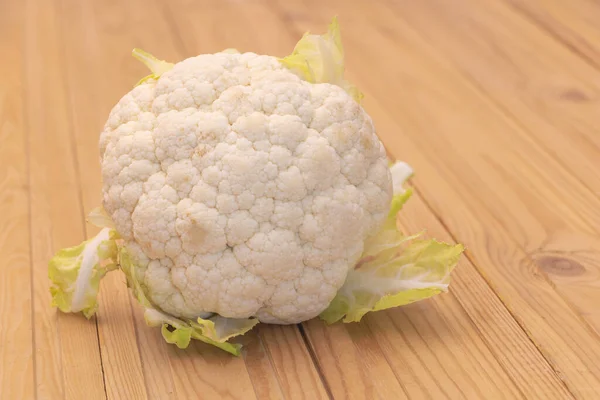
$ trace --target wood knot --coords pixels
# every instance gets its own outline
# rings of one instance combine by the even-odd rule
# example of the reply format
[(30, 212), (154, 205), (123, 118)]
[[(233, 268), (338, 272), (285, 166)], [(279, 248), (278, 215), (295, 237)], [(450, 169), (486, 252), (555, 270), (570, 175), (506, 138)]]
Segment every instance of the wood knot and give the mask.
[(560, 94), (560, 98), (566, 101), (572, 102), (575, 103), (582, 103), (590, 101), (590, 99), (586, 94), (579, 90), (575, 89), (567, 89)]
[(544, 271), (550, 274), (562, 276), (574, 276), (582, 274), (585, 272), (585, 267), (580, 263), (574, 260), (568, 259), (563, 257), (555, 256), (545, 256), (537, 259), (536, 264)]

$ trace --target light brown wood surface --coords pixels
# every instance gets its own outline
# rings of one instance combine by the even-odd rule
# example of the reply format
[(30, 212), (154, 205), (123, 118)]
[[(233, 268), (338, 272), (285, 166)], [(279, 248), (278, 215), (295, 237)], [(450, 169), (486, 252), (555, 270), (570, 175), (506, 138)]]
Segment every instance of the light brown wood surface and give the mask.
[[(174, 0), (170, 1), (0, 0), (0, 311), (0, 399), (436, 399), (600, 399), (600, 3), (593, 0), (419, 0)], [(327, 325), (316, 319), (297, 326), (260, 326), (243, 337), (243, 355), (239, 359), (198, 342), (183, 351), (163, 342), (158, 329), (148, 328), (119, 271), (103, 280), (98, 314), (88, 322), (83, 316), (62, 314), (51, 308), (46, 263), (58, 248), (74, 245), (98, 230), (85, 223), (85, 215), (101, 201), (98, 137), (110, 109), (147, 71), (129, 55), (136, 46), (170, 61), (230, 48), (280, 56), (288, 54), (304, 31), (323, 32), (333, 15), (339, 15), (347, 62), (347, 77), (366, 94), (364, 104), (391, 156), (408, 162), (415, 168), (414, 195), (399, 216), (407, 233), (427, 229), (428, 236), (468, 246), (454, 276), (449, 293), (416, 304), (367, 316), (361, 323)]]

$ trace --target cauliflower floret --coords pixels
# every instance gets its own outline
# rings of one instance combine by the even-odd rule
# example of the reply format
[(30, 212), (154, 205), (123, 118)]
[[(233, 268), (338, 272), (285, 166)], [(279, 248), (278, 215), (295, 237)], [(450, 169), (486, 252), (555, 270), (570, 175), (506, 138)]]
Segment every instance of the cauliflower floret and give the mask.
[(388, 212), (393, 191), (385, 151), (365, 110), (341, 87), (327, 83), (311, 84), (281, 65), (275, 57), (224, 52), (188, 58), (157, 78), (143, 83), (124, 96), (112, 110), (100, 139), (103, 181), (103, 204), (132, 254), (136, 254), (138, 273), (151, 301), (167, 313), (184, 318), (193, 318), (209, 312), (232, 318), (257, 317), (265, 323), (295, 323), (315, 317), (328, 306), (362, 252), (365, 239), (381, 226)]

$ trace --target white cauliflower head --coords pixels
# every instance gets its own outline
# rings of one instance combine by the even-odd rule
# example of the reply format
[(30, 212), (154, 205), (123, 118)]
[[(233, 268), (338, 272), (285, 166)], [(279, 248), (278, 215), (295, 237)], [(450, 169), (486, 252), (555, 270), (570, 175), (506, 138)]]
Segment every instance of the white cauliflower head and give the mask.
[(364, 240), (381, 225), (387, 215), (392, 194), (392, 183), (385, 151), (366, 112), (342, 87), (327, 83), (310, 84), (282, 65), (276, 57), (225, 52), (189, 58), (174, 65), (169, 71), (138, 86), (120, 100), (110, 114), (100, 140), (103, 182), (103, 204), (137, 263), (138, 276), (152, 302), (174, 316), (193, 318), (210, 312), (235, 319), (256, 316), (265, 323), (296, 323), (316, 316), (328, 306), (363, 251)]
[(402, 187), (413, 171), (406, 163), (398, 162), (389, 167), (384, 148), (376, 134), (371, 120), (360, 105), (361, 93), (343, 78), (344, 66), (339, 27), (335, 18), (325, 35), (304, 35), (291, 54), (283, 59), (231, 50), (190, 58), (173, 65), (136, 49), (133, 54), (153, 71), (115, 105), (99, 139), (103, 181), (103, 206), (91, 212), (89, 222), (103, 228), (98, 235), (76, 246), (60, 250), (48, 263), (53, 305), (65, 312), (81, 312), (89, 318), (96, 312), (100, 278), (117, 267), (124, 272), (133, 294), (142, 306), (147, 324), (160, 327), (166, 341), (185, 349), (194, 338), (239, 356), (241, 345), (228, 340), (244, 334), (260, 322), (287, 324), (304, 321), (317, 316), (329, 323), (359, 321), (367, 313), (419, 301), (448, 290), (450, 274), (464, 248), (405, 235), (397, 228), (396, 215), (412, 192)]

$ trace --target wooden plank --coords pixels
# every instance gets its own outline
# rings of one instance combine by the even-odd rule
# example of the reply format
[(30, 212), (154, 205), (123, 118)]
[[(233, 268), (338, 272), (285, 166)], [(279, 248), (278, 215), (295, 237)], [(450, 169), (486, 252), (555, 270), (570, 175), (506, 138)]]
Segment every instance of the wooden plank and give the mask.
[[(323, 375), (331, 391), (333, 398), (352, 399), (386, 398), (401, 399), (408, 399), (414, 385), (414, 379), (406, 379), (398, 378), (396, 373), (390, 365), (377, 339), (365, 323), (348, 325), (338, 324), (328, 326), (318, 319), (306, 321), (303, 325)], [(392, 352), (391, 357), (399, 356)]]
[(529, 18), (535, 23), (547, 30), (549, 34), (561, 41), (573, 51), (600, 68), (600, 11), (600, 4), (594, 0), (572, 0), (568, 2), (557, 0), (543, 0), (532, 3), (526, 0), (504, 0)]
[[(540, 147), (534, 146), (542, 141), (551, 142), (563, 133), (547, 131), (542, 124), (528, 127), (537, 140), (531, 143), (524, 130), (504, 115), (507, 135), (498, 130), (493, 138), (495, 142), (501, 142), (503, 137), (508, 154), (499, 155), (501, 148), (495, 146), (493, 153), (488, 146), (488, 136), (482, 136), (477, 147), (479, 153), (488, 153), (482, 163), (486, 164), (485, 182), (497, 184), (491, 197), (495, 197), (498, 190), (513, 192), (515, 196), (501, 196), (500, 200), (488, 204), (495, 208), (495, 215), (506, 219), (512, 216), (507, 230), (524, 244), (524, 249), (535, 259), (540, 269), (556, 285), (558, 289), (596, 329), (600, 330), (600, 319), (594, 297), (588, 296), (596, 291), (596, 284), (600, 270), (600, 263), (589, 257), (588, 249), (593, 248), (592, 252), (600, 251), (600, 239), (598, 241), (600, 206), (596, 192), (589, 190), (571, 176), (565, 174), (567, 169), (563, 164), (554, 160), (549, 156), (559, 153), (561, 149), (556, 147), (555, 152), (537, 151)], [(505, 26), (518, 17), (509, 13), (499, 14), (485, 13), (483, 5), (477, 8), (480, 20), (487, 18), (496, 21), (499, 15), (504, 15), (507, 20), (506, 24), (485, 24), (485, 26)], [(597, 113), (581, 114), (580, 126), (592, 126), (600, 121)], [(452, 41), (453, 34), (435, 36), (435, 43), (454, 43), (457, 47), (463, 45), (463, 36)], [(572, 68), (586, 75), (590, 67), (575, 58)], [(510, 101), (515, 98), (526, 98), (527, 94), (522, 93), (514, 96), (498, 98), (503, 106), (511, 107)], [(542, 74), (524, 67), (519, 69), (525, 77), (537, 78)], [(560, 252), (568, 258), (562, 257), (568, 268), (558, 272), (555, 262), (562, 263), (556, 257)], [(566, 106), (553, 112), (559, 118), (567, 116), (571, 108)], [(499, 76), (507, 76), (506, 81), (511, 81), (510, 72), (498, 69), (493, 78), (496, 82)], [(555, 51), (556, 43), (551, 41), (544, 46), (540, 43), (536, 48)], [(596, 161), (600, 156), (600, 149), (591, 146), (586, 149), (595, 155)], [(560, 72), (562, 79), (571, 80), (571, 75), (566, 69)], [(538, 37), (524, 30), (521, 37), (534, 38)], [(438, 9), (436, 18), (451, 18)], [(471, 64), (452, 56), (456, 62), (466, 66)], [(417, 7), (403, 9), (403, 15), (413, 15), (409, 10)], [(515, 54), (510, 56), (514, 63), (519, 62), (519, 57)], [(407, 30), (393, 27), (401, 35)], [(528, 149), (526, 158), (522, 153), (523, 147)], [(587, 175), (582, 173), (576, 176), (580, 179)], [(423, 7), (436, 0), (422, 3)], [(466, 55), (471, 48), (462, 50)], [(594, 78), (589, 85), (594, 88)], [(427, 15), (434, 15), (432, 8)], [(483, 59), (478, 52), (477, 60)], [(476, 145), (471, 138), (471, 147)], [(507, 37), (506, 43), (512, 43)], [(538, 52), (542, 58), (544, 52)], [(431, 35), (431, 30), (424, 28)], [(491, 62), (489, 68), (494, 68)]]
[[(415, 182), (428, 199), (434, 199), (438, 193), (444, 193), (443, 207), (436, 202), (432, 205), (443, 217), (443, 223), (457, 234), (456, 240), (467, 244), (469, 257), (477, 264), (479, 270), (494, 289), (508, 308), (542, 352), (557, 373), (551, 372), (546, 362), (542, 362), (537, 354), (522, 355), (517, 352), (507, 352), (505, 346), (512, 344), (512, 338), (506, 334), (507, 326), (503, 319), (493, 326), (484, 314), (497, 312), (496, 308), (487, 309), (490, 304), (476, 295), (469, 299), (464, 298), (466, 290), (477, 290), (471, 286), (472, 277), (465, 277), (465, 284), (460, 284), (463, 274), (456, 272), (453, 293), (463, 298), (461, 303), (473, 319), (484, 325), (488, 332), (480, 330), (484, 336), (489, 335), (488, 344), (506, 368), (515, 378), (524, 392), (532, 394), (527, 398), (538, 398), (537, 394), (544, 394), (543, 399), (553, 395), (557, 398), (565, 398), (564, 389), (557, 393), (549, 387), (561, 387), (560, 380), (565, 380), (573, 391), (583, 398), (592, 398), (597, 390), (596, 369), (589, 352), (597, 352), (597, 337), (581, 320), (581, 316), (574, 313), (570, 305), (557, 294), (527, 257), (506, 232), (502, 232), (503, 226), (493, 219), (481, 205), (460, 194), (471, 190), (443, 172), (443, 167), (427, 167), (425, 157), (410, 156), (418, 173), (419, 180)], [(443, 150), (432, 153), (430, 148), (418, 147), (404, 139), (398, 154), (420, 152), (436, 158)], [(516, 346), (529, 348), (529, 344), (520, 343)], [(411, 225), (416, 228), (425, 226), (421, 223)], [(455, 212), (451, 222), (448, 214)], [(433, 231), (432, 236), (444, 238)], [(572, 372), (574, 368), (578, 368), (577, 373)], [(429, 181), (430, 188), (424, 186)], [(508, 325), (516, 324), (512, 320)]]
[(255, 392), (243, 359), (225, 355), (217, 348), (193, 341), (186, 350), (180, 350), (172, 347), (168, 349), (175, 385), (180, 399), (197, 398), (244, 399), (258, 399)]
[[(460, 263), (455, 272), (450, 290), (469, 315), (481, 337), (522, 392), (525, 398), (563, 399), (572, 397), (557, 373), (529, 339), (502, 302), (491, 290), (468, 257)], [(412, 199), (405, 205), (399, 217), (400, 223), (407, 232), (415, 232), (426, 228), (428, 236), (448, 242), (456, 240), (446, 230), (427, 206), (420, 194), (416, 192)]]
[[(257, 399), (285, 399), (284, 394), (278, 379), (278, 365), (274, 364), (272, 358), (268, 352), (268, 348), (265, 344), (260, 332), (264, 329), (261, 325), (254, 329), (242, 337), (239, 341), (245, 348), (244, 355), (245, 363), (249, 366), (247, 370), (251, 380)], [(304, 348), (306, 347), (304, 343), (298, 343), (298, 345)]]
[(65, 315), (50, 306), (49, 283), (47, 269), (50, 258), (61, 248), (74, 246), (85, 239), (84, 222), (72, 142), (72, 126), (70, 122), (69, 103), (64, 85), (65, 67), (62, 57), (60, 28), (57, 24), (56, 11), (50, 2), (27, 1), (25, 32), (25, 93), (29, 94), (25, 100), (29, 157), (31, 208), (34, 316), (36, 352), (36, 389), (38, 398), (93, 399), (106, 399), (105, 395), (96, 324), (94, 320), (88, 322), (82, 315)]
[[(146, 14), (140, 11), (132, 12), (128, 7), (132, 3), (107, 2), (101, 3), (85, 2), (79, 4), (64, 2), (64, 21), (80, 21), (69, 25), (66, 34), (73, 37), (67, 42), (66, 57), (73, 71), (67, 80), (74, 100), (75, 120), (80, 160), (98, 160), (98, 137), (112, 106), (146, 73), (145, 67), (131, 60), (131, 49), (139, 45), (136, 31), (156, 39), (150, 24), (141, 29), (140, 21)], [(106, 320), (106, 345), (103, 349), (114, 362), (106, 365), (114, 379), (107, 381), (109, 396), (115, 398), (129, 395), (119, 379), (124, 378), (132, 379), (136, 398), (161, 399), (181, 398), (174, 381), (167, 345), (162, 338), (159, 329), (149, 328), (144, 321), (141, 309), (126, 289), (125, 280), (119, 271), (108, 276), (103, 283), (99, 302), (110, 302), (99, 311)], [(84, 199), (87, 211), (101, 203), (101, 176), (99, 162), (88, 162), (82, 170), (82, 179), (85, 184)], [(132, 66), (132, 73), (123, 73), (123, 66)], [(127, 353), (140, 356), (120, 361)], [(115, 345), (113, 336), (127, 339)], [(90, 80), (90, 76), (111, 77), (98, 80)], [(157, 25), (162, 18), (155, 18), (153, 24)], [(131, 373), (127, 363), (134, 365)], [(105, 84), (104, 79), (108, 79), (110, 84)]]
[(142, 363), (143, 372), (147, 393), (148, 400), (165, 400), (178, 399), (182, 398), (178, 392), (173, 381), (168, 355), (168, 349), (165, 345), (161, 333), (159, 329), (151, 329), (146, 324), (143, 315), (143, 311), (139, 305), (132, 306), (132, 316), (134, 320), (137, 336), (137, 341)]
[[(528, 252), (543, 255), (548, 242), (556, 243), (562, 237), (585, 237), (588, 243), (580, 243), (580, 249), (589, 251), (589, 243), (596, 243), (591, 251), (596, 254), (598, 248), (596, 234), (589, 224), (572, 210), (572, 202), (583, 196), (593, 205), (594, 199), (549, 157), (527, 141), (520, 135), (511, 135), (518, 127), (492, 106), (425, 43), (387, 10), (370, 3), (369, 7), (346, 9), (341, 13), (350, 72), (349, 77), (377, 98), (378, 108), (368, 99), (367, 106), (377, 122), (385, 112), (395, 116), (396, 127), (383, 135), (386, 142), (396, 155), (414, 165), (420, 177), (417, 185), (445, 225), (472, 249), (473, 260), (535, 342), (577, 395), (593, 398), (599, 389), (597, 364), (593, 361), (598, 355), (598, 336), (581, 318), (589, 316), (586, 311), (578, 315), (548, 281), (546, 273), (532, 264)], [(571, 240), (560, 242), (564, 258), (574, 258), (586, 267), (576, 279), (593, 291), (597, 263), (589, 258), (578, 257), (578, 249)], [(525, 197), (490, 169), (489, 162), (496, 162), (529, 179)], [(562, 198), (560, 206), (548, 207), (547, 199), (530, 192), (530, 188), (554, 190), (552, 201), (561, 196), (549, 183), (557, 180), (540, 179), (540, 159), (546, 169), (543, 173), (560, 178)], [(597, 298), (580, 296), (573, 287), (568, 291), (574, 298), (579, 297), (591, 314)], [(373, 65), (360, 62), (365, 59), (387, 59), (374, 71)], [(535, 159), (531, 165), (517, 156), (526, 147), (530, 159)], [(325, 25), (329, 16), (317, 20), (312, 13), (311, 23)], [(550, 277), (564, 288), (570, 283), (555, 276)], [(566, 186), (571, 197), (563, 198)], [(459, 113), (455, 110), (473, 110), (469, 113)]]
[(22, 3), (4, 1), (0, 2), (0, 48), (2, 52), (3, 61), (0, 65), (0, 139), (0, 363), (0, 399), (34, 398), (35, 394), (33, 348), (33, 326), (32, 321), (30, 231), (29, 221), (28, 178), (26, 139), (24, 135), (25, 123), (22, 104), (24, 99), (22, 68), (24, 64), (21, 43), (23, 39), (22, 28), (24, 21), (24, 8)]
[[(60, 2), (59, 19), (63, 28), (64, 52), (66, 60), (66, 84), (70, 99), (71, 115), (74, 133), (73, 144), (76, 150), (76, 167), (81, 179), (81, 189), (84, 213), (99, 205), (101, 198), (101, 177), (99, 165), (98, 137), (111, 106), (118, 100), (115, 82), (122, 73), (117, 73), (106, 65), (118, 65), (125, 57), (111, 59), (103, 47), (97, 45), (101, 34), (107, 32), (114, 43), (118, 41), (126, 26), (122, 6), (116, 3), (99, 3), (65, 0)], [(110, 274), (102, 281), (99, 297), (99, 310), (97, 316), (107, 395), (109, 399), (144, 399), (148, 397), (142, 368), (141, 353), (138, 346), (134, 322), (129, 301), (130, 294), (126, 287), (123, 275), (118, 271)], [(87, 224), (86, 229), (88, 236), (94, 235), (99, 229)]]
[[(267, 51), (271, 54), (279, 54), (283, 55), (289, 53), (290, 39), (281, 33), (281, 29), (265, 26), (263, 18), (272, 18), (272, 13), (262, 0), (242, 2), (236, 0), (214, 1), (177, 0), (169, 3), (166, 8), (172, 15), (169, 20), (173, 26), (172, 31), (177, 32), (184, 47), (186, 57), (195, 56), (199, 54), (219, 52), (227, 48), (235, 48), (242, 52), (250, 52), (263, 53)], [(194, 33), (189, 36), (183, 36), (190, 32)]]
[[(457, 65), (464, 75), (476, 85), (509, 116), (525, 129), (514, 132), (529, 136), (574, 174), (596, 194), (600, 191), (600, 171), (597, 167), (600, 138), (596, 131), (599, 121), (596, 100), (600, 95), (600, 76), (595, 68), (509, 6), (500, 2), (482, 2), (475, 0), (465, 0), (449, 3), (442, 0), (430, 0), (419, 2), (400, 0), (390, 0), (388, 13), (394, 13), (404, 24), (412, 26), (429, 44), (443, 53)], [(564, 2), (564, 7), (571, 7), (573, 2)], [(538, 7), (535, 1), (530, 7)]]
[(308, 400), (329, 398), (329, 394), (306, 347), (298, 327), (294, 326), (268, 325), (259, 326), (259, 334), (267, 352), (269, 359), (275, 368), (278, 383), (283, 394), (283, 398), (304, 399)]
[[(518, 398), (522, 395), (499, 366), (467, 315), (453, 296), (447, 295), (417, 305), (368, 315), (360, 324), (338, 324), (328, 327), (320, 320), (308, 321), (305, 326), (321, 367), (335, 398), (481, 398), (483, 393), (494, 398)], [(552, 388), (542, 388), (538, 385), (554, 381), (544, 376), (536, 382), (526, 382), (538, 392), (549, 392), (549, 396), (556, 395)], [(488, 287), (487, 297), (496, 298)], [(395, 387), (394, 377), (400, 382), (401, 387)], [(566, 391), (557, 386), (564, 397)]]

